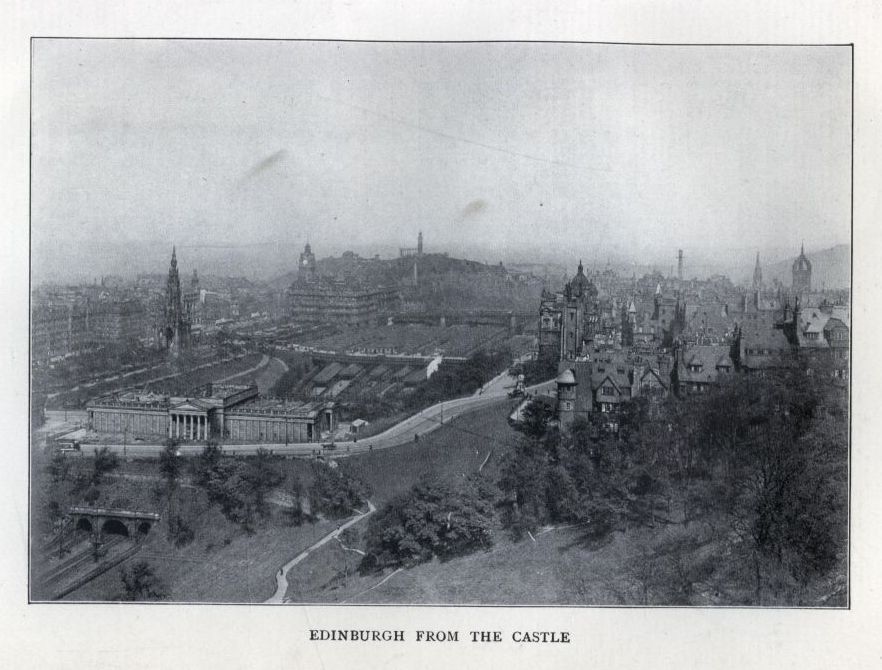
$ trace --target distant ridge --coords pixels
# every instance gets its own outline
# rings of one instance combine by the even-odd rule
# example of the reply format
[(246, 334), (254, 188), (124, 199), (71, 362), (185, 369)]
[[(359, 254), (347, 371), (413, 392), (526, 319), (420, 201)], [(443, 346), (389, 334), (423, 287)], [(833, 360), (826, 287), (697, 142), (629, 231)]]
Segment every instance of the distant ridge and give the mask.
[[(807, 258), (812, 262), (812, 289), (843, 289), (850, 288), (851, 256), (851, 246), (847, 244), (842, 244), (827, 249), (806, 253)], [(790, 286), (792, 281), (792, 264), (798, 254), (794, 254), (792, 258), (772, 264), (768, 266), (763, 265), (763, 276), (768, 283), (777, 278), (784, 286)]]

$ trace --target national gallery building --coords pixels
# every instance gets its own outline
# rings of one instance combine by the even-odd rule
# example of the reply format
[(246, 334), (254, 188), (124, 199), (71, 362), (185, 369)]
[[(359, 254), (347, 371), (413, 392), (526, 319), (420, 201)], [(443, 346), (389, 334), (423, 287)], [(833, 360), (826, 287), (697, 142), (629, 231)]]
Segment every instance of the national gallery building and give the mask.
[(185, 441), (229, 440), (235, 442), (299, 443), (320, 441), (323, 434), (337, 429), (337, 417), (334, 402), (304, 402), (282, 399), (260, 398), (256, 385), (206, 384), (184, 397), (176, 397), (149, 392), (141, 393), (132, 391), (100, 397), (90, 402), (87, 407), (88, 427), (100, 433), (118, 434), (131, 438), (166, 439)]

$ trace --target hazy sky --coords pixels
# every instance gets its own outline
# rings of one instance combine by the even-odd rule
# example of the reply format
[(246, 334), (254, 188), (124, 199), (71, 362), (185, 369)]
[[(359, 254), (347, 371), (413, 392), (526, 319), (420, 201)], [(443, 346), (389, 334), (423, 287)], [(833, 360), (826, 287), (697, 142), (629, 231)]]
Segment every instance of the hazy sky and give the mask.
[[(88, 268), (92, 275), (153, 263), (152, 250), (164, 259), (172, 243), (190, 250), (195, 263), (210, 245), (262, 244), (273, 263), (283, 263), (309, 238), (320, 255), (375, 246), (412, 246), (421, 228), (431, 249), (496, 248), (496, 258), (560, 252), (562, 259), (619, 255), (647, 261), (671, 257), (680, 246), (694, 256), (733, 249), (823, 247), (849, 240), (851, 53), (842, 47), (655, 47), (561, 44), (394, 44), (287, 42), (37, 40), (33, 50), (32, 228), (35, 275)], [(129, 243), (134, 252), (130, 259), (116, 253)]]

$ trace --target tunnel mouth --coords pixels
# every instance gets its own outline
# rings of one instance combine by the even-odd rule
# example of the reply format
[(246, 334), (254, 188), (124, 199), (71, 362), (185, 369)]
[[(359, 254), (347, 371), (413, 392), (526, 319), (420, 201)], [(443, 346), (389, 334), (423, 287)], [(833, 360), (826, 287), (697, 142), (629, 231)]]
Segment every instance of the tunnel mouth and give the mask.
[(124, 523), (116, 519), (109, 519), (102, 525), (102, 532), (106, 534), (113, 534), (128, 537), (129, 533), (128, 529)]

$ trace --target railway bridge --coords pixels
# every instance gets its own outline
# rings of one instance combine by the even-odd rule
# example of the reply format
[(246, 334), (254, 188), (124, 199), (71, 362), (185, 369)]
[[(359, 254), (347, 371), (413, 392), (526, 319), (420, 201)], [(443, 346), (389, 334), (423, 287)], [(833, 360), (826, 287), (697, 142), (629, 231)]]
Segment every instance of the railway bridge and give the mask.
[(156, 513), (110, 508), (96, 508), (76, 506), (70, 508), (68, 515), (72, 522), (74, 529), (90, 533), (92, 544), (97, 548), (101, 546), (105, 535), (119, 535), (136, 540), (143, 538), (160, 519), (160, 515)]

